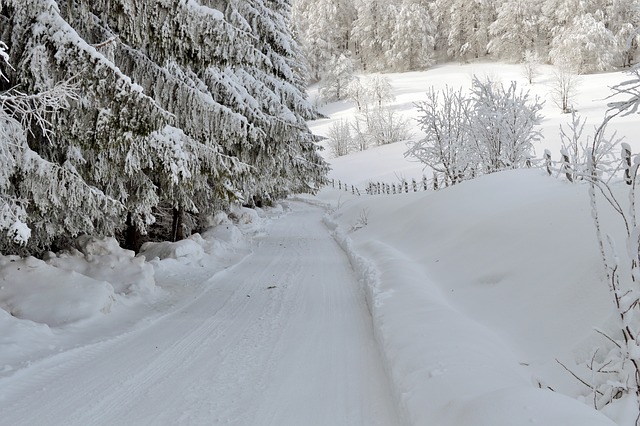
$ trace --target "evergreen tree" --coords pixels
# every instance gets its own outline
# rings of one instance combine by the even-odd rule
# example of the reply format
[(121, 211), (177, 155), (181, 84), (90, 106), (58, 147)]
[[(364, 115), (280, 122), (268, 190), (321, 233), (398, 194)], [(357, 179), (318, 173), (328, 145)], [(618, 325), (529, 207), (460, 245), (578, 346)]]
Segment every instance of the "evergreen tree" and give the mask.
[(385, 53), (387, 62), (390, 68), (396, 71), (404, 71), (422, 69), (428, 66), (433, 56), (435, 26), (427, 4), (420, 0), (402, 0), (399, 5), (391, 7), (396, 20), (390, 38), (389, 48)]
[(595, 15), (586, 12), (573, 18), (571, 24), (564, 28), (553, 38), (549, 55), (551, 62), (560, 67), (568, 69), (579, 74), (597, 71), (607, 71), (613, 68), (621, 54), (615, 35), (606, 27), (604, 22)]
[(489, 51), (504, 59), (518, 62), (523, 60), (526, 52), (536, 52), (540, 51), (539, 42), (540, 38), (539, 19), (541, 12), (541, 1), (521, 0), (506, 0), (498, 7), (496, 20), (489, 25), (489, 32), (492, 37), (488, 47)]
[(291, 38), (288, 25), (289, 2), (281, 1), (255, 1), (240, 9), (231, 2), (202, 5), (193, 0), (147, 4), (144, 0), (108, 1), (0, 0), (7, 55), (16, 68), (7, 70), (8, 86), (18, 85), (33, 94), (44, 93), (72, 76), (77, 83), (77, 99), (70, 99), (68, 107), (46, 112), (51, 137), (45, 138), (37, 126), (31, 126), (25, 136), (30, 149), (48, 163), (67, 167), (87, 190), (74, 196), (81, 198), (92, 194), (113, 204), (112, 209), (90, 204), (80, 217), (83, 223), (72, 227), (75, 217), (66, 217), (73, 205), (66, 199), (41, 208), (34, 198), (34, 189), (22, 189), (13, 197), (24, 200), (25, 218), (37, 237), (30, 240), (42, 248), (58, 237), (86, 232), (111, 234), (127, 225), (132, 237), (153, 223), (159, 206), (168, 206), (178, 216), (188, 213), (204, 215), (232, 200), (247, 200), (255, 194), (283, 195), (292, 191), (313, 190), (326, 171), (303, 119), (315, 113), (304, 97), (305, 80), (300, 51)]

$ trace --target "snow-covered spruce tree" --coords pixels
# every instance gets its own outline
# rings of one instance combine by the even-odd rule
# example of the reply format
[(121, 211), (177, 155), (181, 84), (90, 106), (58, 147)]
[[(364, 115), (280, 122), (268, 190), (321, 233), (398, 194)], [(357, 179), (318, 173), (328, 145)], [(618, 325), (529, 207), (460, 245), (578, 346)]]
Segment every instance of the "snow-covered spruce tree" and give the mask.
[(301, 45), (310, 68), (311, 78), (315, 81), (319, 81), (331, 58), (348, 51), (352, 47), (351, 36), (352, 23), (355, 18), (355, 7), (351, 1), (343, 0), (295, 0), (293, 4), (291, 24), (292, 23), (294, 34)]
[(621, 54), (620, 47), (615, 36), (610, 29), (606, 27), (601, 14), (592, 14), (588, 13), (574, 17), (569, 25), (559, 30), (557, 35), (552, 39), (549, 57), (554, 65), (568, 69), (579, 74), (601, 71), (607, 71), (613, 69), (620, 61)]
[[(72, 77), (77, 81), (78, 99), (69, 101), (68, 108), (54, 110), (46, 117), (51, 125), (49, 138), (45, 138), (37, 128), (30, 128), (26, 135), (27, 144), (35, 154), (51, 164), (64, 165), (88, 188), (85, 192), (103, 193), (120, 205), (134, 210), (133, 200), (137, 201), (135, 208), (140, 215), (150, 215), (157, 196), (153, 182), (135, 165), (131, 165), (128, 174), (124, 170), (124, 161), (118, 164), (109, 156), (117, 154), (125, 157), (131, 145), (143, 142), (151, 127), (164, 125), (169, 116), (156, 107), (151, 99), (141, 94), (138, 86), (88, 43), (63, 19), (56, 1), (20, 1), (2, 0), (2, 7), (4, 34), (11, 62), (16, 65), (7, 73), (10, 85), (19, 85), (22, 90), (35, 94), (49, 91), (57, 84)], [(42, 191), (37, 187), (18, 188), (18, 197), (24, 199), (28, 215), (27, 222), (32, 231), (33, 244), (43, 248), (56, 238), (83, 232), (112, 233), (116, 225), (112, 209), (90, 201), (83, 206), (83, 193), (65, 196), (65, 179), (58, 175), (40, 176), (41, 180), (60, 180), (55, 188), (44, 197), (37, 196)], [(109, 118), (118, 115), (118, 123)]]
[(254, 42), (258, 52), (266, 60), (257, 61), (243, 68), (237, 66), (226, 70), (236, 76), (236, 82), (246, 89), (245, 94), (258, 102), (248, 102), (258, 107), (250, 123), (258, 130), (260, 137), (249, 151), (237, 143), (229, 152), (252, 166), (255, 170), (248, 180), (243, 180), (243, 193), (248, 200), (257, 199), (266, 201), (285, 196), (293, 192), (316, 192), (325, 181), (328, 167), (319, 154), (316, 139), (308, 129), (305, 119), (315, 117), (315, 111), (306, 98), (298, 67), (302, 66), (300, 50), (290, 33), (290, 0), (230, 0), (225, 15), (232, 24), (249, 34), (255, 35)]
[[(40, 227), (45, 226), (48, 231), (61, 232), (100, 228), (104, 221), (94, 223), (91, 219), (96, 217), (95, 210), (102, 211), (103, 218), (112, 219), (120, 213), (121, 205), (96, 189), (88, 186), (69, 163), (59, 164), (45, 160), (28, 146), (27, 137), (31, 131), (37, 131), (40, 136), (46, 139), (50, 134), (48, 116), (55, 110), (68, 107), (68, 101), (76, 96), (74, 87), (67, 82), (62, 82), (51, 89), (30, 95), (11, 89), (0, 93), (0, 190), (0, 252), (8, 253), (17, 252), (28, 253), (47, 241)], [(0, 80), (7, 81), (2, 69), (10, 66), (5, 43), (0, 42)], [(69, 216), (67, 208), (76, 211), (79, 215)]]
[(638, 49), (640, 45), (640, 32), (637, 31), (640, 27), (640, 0), (610, 0), (604, 7), (606, 26), (610, 28), (615, 35), (620, 50), (621, 56), (619, 65), (623, 67), (630, 67), (637, 63)]
[(385, 52), (386, 60), (390, 69), (396, 71), (404, 71), (424, 69), (430, 64), (433, 54), (435, 24), (431, 16), (428, 4), (419, 0), (402, 0), (398, 5), (389, 5), (395, 18), (391, 35), (388, 42), (389, 47)]
[(449, 14), (446, 20), (441, 23), (448, 35), (447, 42), (447, 53), (450, 58), (464, 60), (469, 60), (484, 57), (487, 53), (487, 47), (490, 39), (489, 26), (496, 18), (496, 2), (492, 0), (445, 0), (440, 3), (436, 0), (435, 7), (448, 7), (448, 12), (445, 8), (439, 11), (441, 15)]
[(346, 98), (350, 95), (350, 87), (355, 78), (355, 68), (354, 61), (346, 54), (342, 54), (332, 59), (329, 64), (320, 84), (320, 95), (323, 100), (328, 101), (334, 101)]
[[(59, 5), (55, 2), (22, 2), (2, 0), (10, 31), (5, 33), (17, 65), (13, 80), (30, 88), (46, 87), (66, 75), (76, 75), (80, 85), (80, 99), (71, 105), (68, 113), (57, 113), (54, 118), (55, 144), (37, 144), (49, 160), (66, 161), (67, 152), (73, 152), (69, 162), (88, 184), (125, 206), (130, 227), (140, 229), (153, 220), (154, 209), (161, 204), (171, 206), (179, 216), (185, 211), (204, 214), (215, 206), (247, 193), (247, 182), (259, 180), (258, 174), (265, 170), (255, 166), (250, 169), (235, 158), (238, 145), (246, 147), (244, 159), (260, 158), (259, 153), (267, 151), (265, 138), (270, 135), (249, 121), (265, 102), (272, 111), (286, 110), (282, 105), (293, 100), (283, 91), (277, 97), (266, 91), (254, 97), (245, 96), (242, 78), (250, 72), (269, 68), (275, 85), (293, 86), (292, 92), (300, 92), (304, 84), (301, 71), (285, 72), (297, 64), (295, 57), (270, 58), (263, 54), (260, 40), (244, 28), (229, 22), (222, 12), (194, 1), (156, 2), (152, 7), (135, 0), (124, 1), (68, 2)], [(303, 126), (296, 128), (304, 142), (291, 147), (295, 154), (280, 157), (300, 174), (290, 173), (296, 180), (306, 173), (313, 180), (322, 175), (323, 168), (307, 129)], [(224, 85), (223, 71), (238, 68), (240, 74), (231, 73), (235, 86)], [(306, 116), (312, 116), (311, 107), (304, 106)], [(228, 105), (219, 99), (235, 97)], [(112, 229), (126, 222), (123, 217), (120, 224), (110, 223)]]
[(539, 50), (540, 28), (541, 2), (526, 0), (506, 0), (498, 7), (496, 19), (490, 24), (489, 31), (491, 38), (488, 47), (489, 52), (501, 58), (516, 62), (522, 61), (525, 57), (526, 52), (535, 52), (536, 55)]
[(363, 68), (368, 71), (380, 71), (387, 68), (385, 53), (389, 48), (391, 33), (395, 23), (394, 17), (390, 14), (391, 9), (390, 2), (382, 0), (358, 0), (355, 2), (356, 12), (356, 18), (353, 23), (352, 32), (352, 38), (355, 45), (355, 49), (356, 57), (359, 58)]

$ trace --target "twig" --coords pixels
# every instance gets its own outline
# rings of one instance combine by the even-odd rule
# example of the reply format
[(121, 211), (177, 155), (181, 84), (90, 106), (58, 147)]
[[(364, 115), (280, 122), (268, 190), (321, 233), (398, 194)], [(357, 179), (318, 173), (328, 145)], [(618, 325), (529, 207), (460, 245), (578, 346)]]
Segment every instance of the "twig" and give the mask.
[(580, 382), (593, 391), (597, 393), (602, 396), (604, 396), (604, 394), (600, 391), (595, 388), (591, 385), (590, 385), (578, 376), (561, 362), (556, 358), (555, 361), (559, 364), (568, 372), (575, 378)]

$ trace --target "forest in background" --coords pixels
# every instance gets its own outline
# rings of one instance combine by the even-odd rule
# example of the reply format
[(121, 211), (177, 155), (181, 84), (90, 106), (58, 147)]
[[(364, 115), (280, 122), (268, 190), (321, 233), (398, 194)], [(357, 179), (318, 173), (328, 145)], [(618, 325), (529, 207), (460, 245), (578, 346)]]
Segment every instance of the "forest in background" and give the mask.
[(364, 71), (379, 72), (420, 70), (438, 62), (455, 60), (464, 62), (486, 57), (513, 62), (532, 62), (549, 63), (578, 74), (605, 71), (633, 65), (637, 60), (640, 37), (637, 31), (640, 24), (640, 2), (635, 0), (295, 0), (293, 6), (294, 33), (299, 39), (308, 61), (311, 75), (314, 80), (319, 80), (344, 57), (351, 59)]
[(294, 192), (313, 192), (324, 183), (327, 167), (305, 122), (317, 114), (306, 99), (307, 76), (301, 51), (290, 34), (290, 2), (285, 0), (163, 0), (151, 2), (144, 0), (0, 0), (0, 247), (0, 253), (34, 254), (63, 247), (80, 234), (118, 236), (123, 245), (136, 250), (148, 238), (178, 240), (207, 224), (207, 217), (235, 201), (258, 206)]

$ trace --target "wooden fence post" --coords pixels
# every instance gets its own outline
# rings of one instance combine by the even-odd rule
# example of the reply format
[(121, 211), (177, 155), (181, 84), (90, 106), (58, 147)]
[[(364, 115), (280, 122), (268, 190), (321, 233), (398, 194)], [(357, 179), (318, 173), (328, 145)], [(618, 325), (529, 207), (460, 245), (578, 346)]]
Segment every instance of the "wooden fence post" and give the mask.
[(548, 174), (550, 176), (552, 175), (551, 166), (551, 152), (547, 149), (545, 149), (544, 155), (545, 167)]
[(622, 143), (622, 157), (624, 164), (625, 171), (624, 172), (625, 181), (627, 185), (632, 185), (633, 181), (631, 175), (631, 150), (630, 146), (626, 143)]

